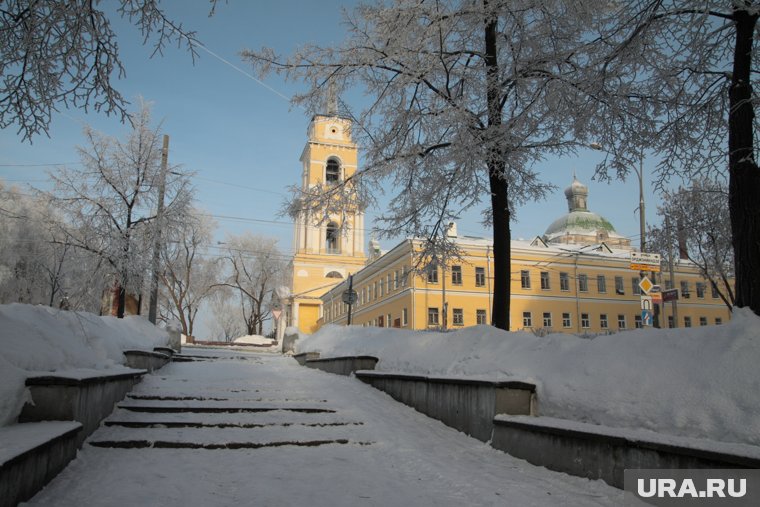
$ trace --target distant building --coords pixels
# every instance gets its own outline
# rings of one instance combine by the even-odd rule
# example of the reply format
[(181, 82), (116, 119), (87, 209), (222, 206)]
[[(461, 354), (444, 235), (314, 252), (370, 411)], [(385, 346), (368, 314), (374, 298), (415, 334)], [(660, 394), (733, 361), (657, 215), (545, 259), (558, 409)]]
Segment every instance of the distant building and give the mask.
[[(453, 223), (447, 233), (462, 253), (461, 258), (421, 268), (417, 265), (422, 242), (416, 239), (406, 239), (383, 254), (375, 240), (371, 241), (369, 258), (364, 250), (364, 215), (361, 210), (347, 210), (339, 216), (298, 216), (295, 227), (292, 290), (286, 309), (289, 323), (310, 334), (324, 323), (347, 324), (348, 306), (341, 300), (351, 274), (358, 300), (352, 307), (352, 324), (357, 325), (415, 329), (453, 329), (491, 322), (493, 255), (491, 239), (459, 236)], [(569, 212), (551, 223), (544, 234), (529, 241), (512, 241), (511, 329), (594, 334), (638, 328), (642, 323), (639, 271), (630, 270), (631, 240), (617, 233), (610, 221), (588, 209), (588, 188), (575, 178), (565, 191)], [(307, 143), (302, 155), (302, 186), (306, 190), (322, 183), (340, 182), (357, 171), (357, 148), (351, 138), (351, 121), (335, 114), (315, 115), (309, 126)], [(720, 324), (731, 318), (727, 307), (692, 263), (680, 260), (675, 271), (675, 287), (681, 290), (676, 321), (669, 304), (662, 305), (660, 327), (683, 327)], [(657, 275), (663, 289), (670, 288), (669, 276)]]
[[(511, 329), (582, 334), (596, 334), (642, 327), (640, 273), (630, 269), (630, 240), (619, 235), (609, 221), (587, 209), (588, 188), (575, 179), (565, 192), (570, 212), (552, 223), (544, 234), (529, 241), (512, 241)], [(462, 258), (420, 271), (413, 269), (421, 244), (420, 240), (407, 239), (354, 274), (353, 285), (358, 294), (358, 303), (352, 307), (352, 324), (413, 329), (453, 329), (491, 322), (493, 257), (491, 240), (457, 235), (452, 239), (463, 253)], [(675, 270), (675, 285), (681, 292), (676, 322), (670, 303), (661, 306), (660, 327), (684, 327), (721, 324), (730, 318), (730, 313), (718, 295), (690, 261), (680, 261)], [(321, 297), (324, 308), (322, 323), (346, 324), (348, 307), (340, 299), (347, 286), (343, 281)], [(669, 278), (665, 273), (656, 275), (663, 289), (670, 288)]]

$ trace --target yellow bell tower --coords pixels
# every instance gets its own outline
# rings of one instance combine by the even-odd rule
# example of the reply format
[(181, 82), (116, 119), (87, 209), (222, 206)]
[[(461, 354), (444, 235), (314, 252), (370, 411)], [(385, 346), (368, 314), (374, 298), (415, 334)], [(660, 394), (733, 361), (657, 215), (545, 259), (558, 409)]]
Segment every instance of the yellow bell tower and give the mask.
[[(366, 262), (364, 247), (364, 213), (356, 209), (346, 209), (338, 216), (313, 216), (303, 212), (295, 219), (294, 250), (292, 290), (291, 325), (297, 326), (302, 333), (313, 333), (318, 327), (322, 312), (321, 296), (334, 286), (363, 267)], [(358, 149), (351, 137), (351, 120), (335, 114), (313, 116), (307, 132), (308, 140), (301, 156), (302, 168), (302, 186), (304, 190), (320, 184), (338, 184), (353, 175), (357, 169)]]

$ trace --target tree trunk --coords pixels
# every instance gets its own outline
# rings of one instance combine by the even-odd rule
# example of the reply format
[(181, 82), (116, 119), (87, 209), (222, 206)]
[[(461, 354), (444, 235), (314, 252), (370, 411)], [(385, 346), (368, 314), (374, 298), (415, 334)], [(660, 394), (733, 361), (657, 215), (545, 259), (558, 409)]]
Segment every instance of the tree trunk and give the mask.
[(126, 300), (126, 290), (124, 284), (119, 284), (118, 295), (117, 318), (124, 318), (125, 314)]
[(488, 117), (488, 159), (487, 164), (491, 197), (493, 225), (494, 279), (493, 288), (492, 326), (509, 331), (510, 325), (511, 259), (511, 238), (508, 187), (502, 148), (494, 135), (501, 125), (500, 87), (498, 82), (497, 35), (497, 16), (489, 12), (488, 0), (484, 0), (484, 8), (487, 17), (485, 21), (485, 56)]
[(751, 74), (752, 68), (752, 50), (753, 38), (758, 16), (738, 8), (732, 13), (736, 24), (736, 38), (731, 85), (729, 92), (729, 129), (728, 136), (729, 158), (729, 205), (735, 261), (736, 286), (735, 299), (736, 307), (750, 307), (756, 314), (760, 315), (760, 207), (757, 202), (760, 191), (760, 176), (753, 152), (754, 141), (753, 131), (754, 109), (752, 103)]

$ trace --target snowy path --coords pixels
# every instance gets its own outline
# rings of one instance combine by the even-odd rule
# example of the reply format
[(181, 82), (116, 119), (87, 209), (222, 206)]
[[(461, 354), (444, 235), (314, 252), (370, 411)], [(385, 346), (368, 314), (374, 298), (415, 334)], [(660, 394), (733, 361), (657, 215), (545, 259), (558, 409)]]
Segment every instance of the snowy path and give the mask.
[(71, 465), (31, 501), (29, 505), (80, 506), (220, 506), (233, 505), (388, 506), (621, 505), (623, 493), (600, 482), (590, 481), (547, 471), (511, 457), (404, 406), (355, 379), (332, 375), (298, 366), (292, 358), (212, 350), (191, 353), (217, 357), (212, 360), (171, 364), (143, 381), (89, 440)]

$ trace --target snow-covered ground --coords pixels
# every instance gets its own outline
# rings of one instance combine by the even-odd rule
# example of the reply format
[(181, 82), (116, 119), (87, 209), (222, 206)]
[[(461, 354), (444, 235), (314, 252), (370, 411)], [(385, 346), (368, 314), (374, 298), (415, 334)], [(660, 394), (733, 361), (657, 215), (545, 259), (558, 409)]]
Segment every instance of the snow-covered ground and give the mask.
[(167, 346), (168, 333), (154, 326), (142, 317), (129, 317), (122, 319), (111, 317), (101, 317), (85, 312), (64, 311), (48, 307), (18, 304), (0, 305), (0, 427), (14, 422), (27, 398), (27, 392), (24, 382), (27, 377), (44, 373), (76, 370), (84, 374), (86, 370), (107, 370), (111, 373), (124, 368), (122, 350), (133, 349), (151, 350), (155, 346)]
[(313, 335), (298, 340), (296, 352), (319, 351), (323, 357), (353, 355), (372, 355), (379, 358), (378, 370), (498, 380), (516, 379), (536, 383), (540, 415), (623, 428), (643, 429), (665, 434), (760, 446), (760, 319), (748, 310), (738, 308), (730, 322), (723, 325), (683, 329), (656, 329), (634, 330), (588, 339), (562, 334), (539, 336), (525, 332), (506, 333), (488, 326), (479, 326), (448, 333), (415, 332), (367, 327), (325, 327)]
[[(90, 437), (74, 462), (28, 503), (37, 506), (111, 506), (138, 505), (173, 506), (287, 505), (322, 506), (471, 506), (622, 505), (622, 492), (601, 482), (568, 476), (525, 463), (425, 416), (357, 380), (302, 367), (289, 357), (224, 350), (187, 348), (184, 354), (216, 356), (216, 360), (173, 363), (145, 378), (99, 430)], [(211, 412), (226, 407), (237, 407), (248, 412)], [(135, 442), (143, 448), (118, 448), (126, 442)], [(191, 407), (193, 412), (177, 413), (177, 407)], [(232, 443), (237, 449), (218, 448)]]

